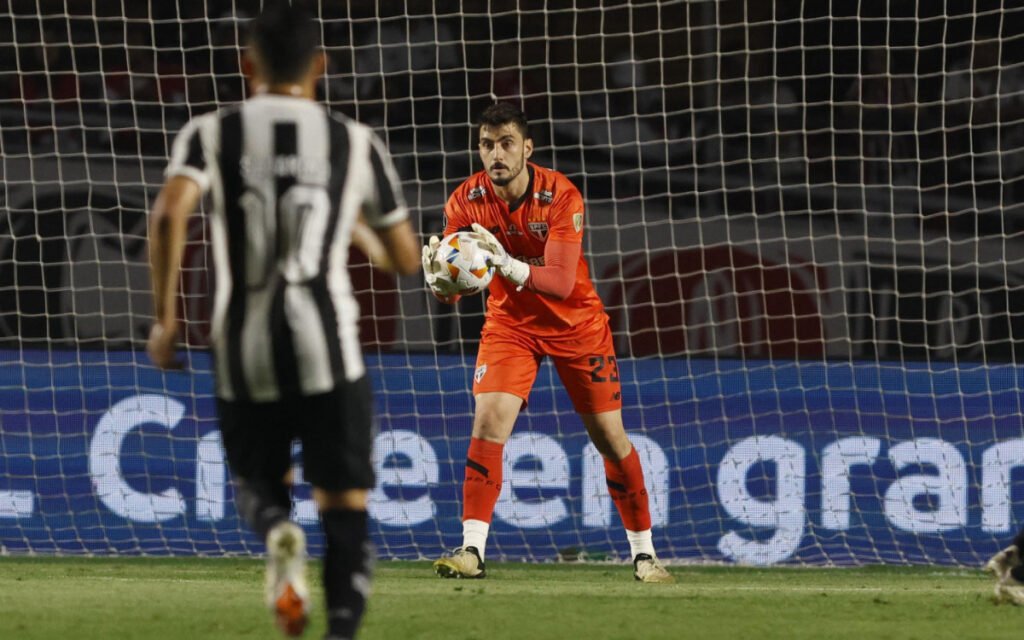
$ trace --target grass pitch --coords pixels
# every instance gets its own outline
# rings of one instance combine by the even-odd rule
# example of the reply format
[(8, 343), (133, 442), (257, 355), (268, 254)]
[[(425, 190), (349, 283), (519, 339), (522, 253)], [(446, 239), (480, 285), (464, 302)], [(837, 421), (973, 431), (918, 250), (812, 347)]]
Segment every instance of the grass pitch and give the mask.
[[(629, 566), (620, 565), (570, 565), (490, 564), (486, 581), (439, 580), (426, 562), (380, 562), (361, 640), (437, 638), (466, 640), (539, 639), (631, 640), (693, 638), (800, 638), (932, 640), (939, 638), (1018, 638), (1024, 625), (1024, 608), (992, 604), (991, 579), (974, 570), (877, 567), (858, 569), (756, 569), (732, 567), (672, 567), (676, 585), (644, 585), (633, 582)], [(242, 559), (0, 558), (0, 639), (165, 639), (278, 638), (261, 603), (262, 561)], [(319, 638), (324, 632), (323, 603), (318, 599), (307, 638)]]

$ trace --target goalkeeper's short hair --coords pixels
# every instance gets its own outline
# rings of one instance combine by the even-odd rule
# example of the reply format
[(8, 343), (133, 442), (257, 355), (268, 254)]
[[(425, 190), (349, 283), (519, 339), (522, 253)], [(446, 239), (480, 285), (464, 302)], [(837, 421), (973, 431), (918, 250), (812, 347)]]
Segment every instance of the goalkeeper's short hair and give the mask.
[(510, 123), (515, 124), (520, 131), (524, 139), (530, 138), (528, 121), (526, 115), (520, 108), (509, 102), (499, 101), (486, 108), (479, 116), (477, 120), (477, 127), (500, 127)]

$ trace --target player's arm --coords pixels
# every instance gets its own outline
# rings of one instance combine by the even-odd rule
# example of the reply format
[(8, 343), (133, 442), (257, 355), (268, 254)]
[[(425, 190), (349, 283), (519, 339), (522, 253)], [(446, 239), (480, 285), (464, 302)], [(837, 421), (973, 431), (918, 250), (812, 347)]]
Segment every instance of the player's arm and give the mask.
[(576, 283), (576, 272), (582, 248), (579, 242), (550, 240), (546, 242), (544, 257), (544, 266), (535, 266), (530, 268), (529, 275), (524, 285), (525, 289), (546, 295), (559, 300), (565, 300), (572, 292)]
[(561, 195), (552, 205), (552, 212), (549, 219), (550, 231), (545, 245), (544, 266), (531, 266), (508, 255), (497, 239), (487, 229), (474, 223), (473, 229), (485, 237), (485, 243), (494, 255), (493, 263), (504, 277), (521, 289), (525, 289), (560, 300), (568, 298), (575, 286), (578, 263), (582, 249), (583, 227), (583, 202), (580, 193), (566, 181), (568, 189), (560, 189)]
[(524, 288), (561, 300), (567, 299), (575, 288), (577, 271), (582, 251), (584, 220), (584, 206), (581, 193), (565, 179), (563, 184), (569, 188), (559, 188), (560, 196), (552, 205), (549, 234), (545, 245), (544, 266), (532, 267), (528, 278)]
[[(352, 243), (360, 249), (367, 257), (373, 267), (391, 273), (400, 272), (407, 275), (415, 271), (418, 266), (413, 260), (412, 271), (400, 271), (390, 254), (409, 255), (409, 247), (400, 247), (401, 243), (412, 241), (412, 256), (416, 254), (418, 245), (408, 220), (388, 228), (376, 232), (368, 226), (364, 218), (360, 217), (353, 228)], [(393, 245), (390, 249), (387, 244)], [(403, 265), (408, 268), (408, 264)]]
[[(383, 255), (399, 274), (408, 275), (416, 272), (419, 266), (418, 255), (418, 241), (410, 223), (397, 172), (383, 143), (372, 132), (369, 158), (373, 179), (369, 185), (363, 204), (363, 214), (367, 227), (367, 231), (371, 231), (383, 249)], [(373, 256), (367, 252), (372, 261)]]
[(419, 251), (419, 243), (409, 220), (405, 219), (395, 224), (385, 228), (376, 230), (376, 237), (384, 248), (384, 254), (380, 256), (380, 262), (375, 264), (386, 270), (385, 264), (390, 264), (392, 268), (388, 269), (403, 275), (410, 275), (416, 272), (419, 267), (418, 255)]
[(196, 208), (202, 196), (202, 189), (196, 181), (182, 175), (174, 175), (167, 180), (153, 206), (149, 219), (149, 253), (152, 281), (155, 322), (151, 330), (147, 346), (147, 350), (152, 361), (159, 367), (165, 369), (181, 368), (181, 363), (176, 360), (174, 350), (177, 338), (177, 298), (182, 258), (187, 238), (187, 228), (188, 218)]
[(152, 207), (149, 219), (149, 252), (152, 282), (155, 321), (147, 343), (147, 350), (154, 364), (165, 369), (182, 367), (173, 354), (177, 338), (177, 299), (182, 257), (187, 240), (187, 225), (189, 216), (194, 212), (204, 193), (209, 187), (210, 179), (201, 131), (204, 125), (211, 123), (215, 115), (211, 114), (190, 120), (175, 138), (166, 172), (167, 179)]
[(387, 250), (377, 235), (367, 224), (364, 218), (360, 215), (357, 219), (352, 232), (352, 244), (365, 254), (371, 266), (387, 272), (396, 272), (395, 268), (389, 257)]
[(493, 255), (491, 262), (504, 277), (521, 289), (526, 289), (561, 300), (566, 299), (571, 293), (575, 285), (576, 271), (582, 245), (577, 241), (564, 241), (548, 239), (545, 245), (544, 266), (531, 266), (510, 256), (494, 235), (481, 225), (473, 224), (473, 230), (483, 236), (484, 244)]

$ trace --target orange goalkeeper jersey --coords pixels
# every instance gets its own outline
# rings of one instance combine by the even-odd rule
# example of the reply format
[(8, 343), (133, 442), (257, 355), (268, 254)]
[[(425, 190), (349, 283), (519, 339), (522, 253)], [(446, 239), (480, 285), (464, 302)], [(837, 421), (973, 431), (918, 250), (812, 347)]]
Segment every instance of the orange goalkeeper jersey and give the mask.
[[(495, 235), (510, 255), (535, 267), (544, 265), (545, 244), (550, 240), (582, 244), (584, 213), (582, 196), (576, 187), (561, 173), (529, 163), (530, 181), (523, 199), (511, 207), (495, 195), (492, 182), (484, 170), (472, 175), (453, 192), (445, 208), (446, 222), (445, 235), (461, 230), (468, 230), (475, 221)], [(517, 328), (533, 335), (548, 336), (563, 334), (568, 330), (590, 324), (604, 315), (603, 305), (590, 279), (587, 263), (581, 251), (575, 274), (575, 284), (567, 299), (561, 300), (525, 289), (521, 291), (499, 274), (494, 277), (489, 287), (487, 321)]]

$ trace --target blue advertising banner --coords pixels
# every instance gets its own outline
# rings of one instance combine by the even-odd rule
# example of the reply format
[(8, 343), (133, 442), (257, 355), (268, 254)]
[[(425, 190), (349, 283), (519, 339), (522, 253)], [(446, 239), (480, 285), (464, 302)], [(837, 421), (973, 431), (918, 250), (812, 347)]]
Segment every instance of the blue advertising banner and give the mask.
[[(666, 558), (766, 564), (782, 563), (849, 564), (877, 562), (975, 564), (1004, 544), (1024, 521), (1024, 429), (1021, 418), (1024, 367), (979, 365), (667, 360), (620, 361), (626, 426), (645, 465), (657, 549)], [(217, 428), (208, 356), (193, 353), (190, 374), (157, 372), (137, 353), (0, 351), (0, 545), (10, 553), (239, 554), (262, 550), (236, 515)], [(472, 361), (455, 356), (387, 355), (369, 359), (380, 421), (373, 454), (379, 480), (371, 501), (372, 528), (381, 557), (428, 558), (461, 543), (461, 479), (472, 419)], [(603, 465), (549, 366), (543, 368), (527, 408), (506, 448), (505, 485), (495, 513), (488, 556), (548, 560), (567, 550), (624, 557), (628, 548), (604, 484)], [(295, 517), (307, 526), (315, 553), (321, 541), (307, 485), (296, 487)]]

